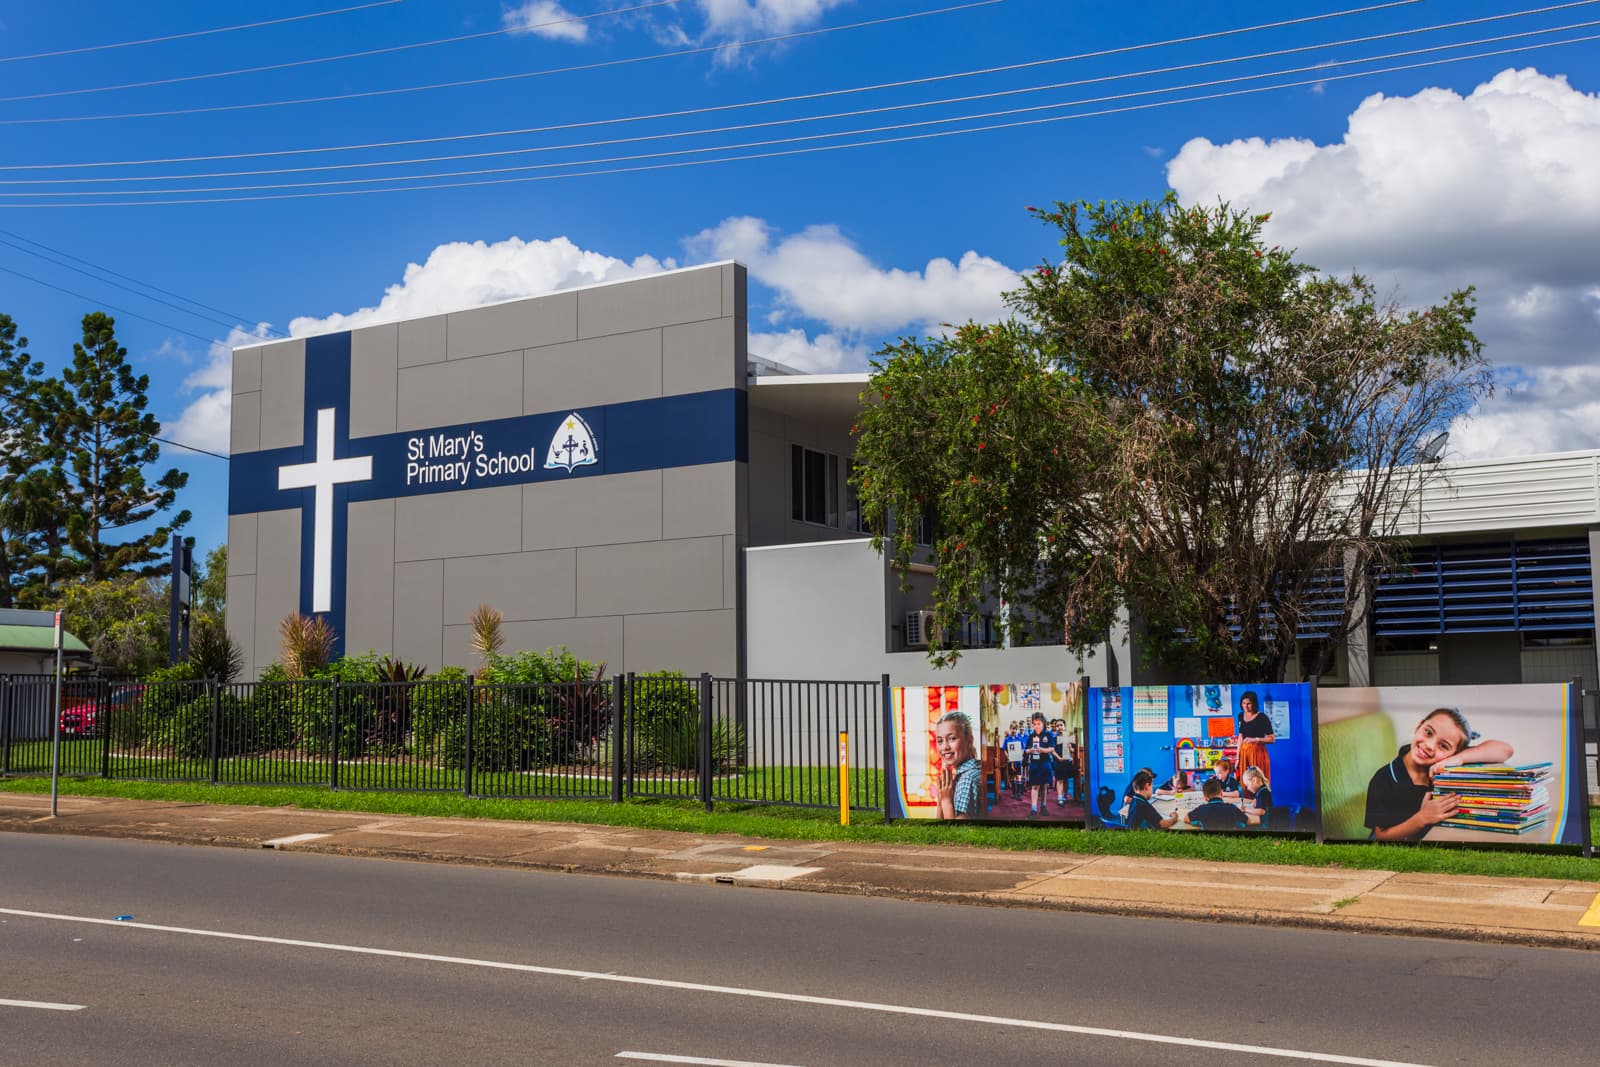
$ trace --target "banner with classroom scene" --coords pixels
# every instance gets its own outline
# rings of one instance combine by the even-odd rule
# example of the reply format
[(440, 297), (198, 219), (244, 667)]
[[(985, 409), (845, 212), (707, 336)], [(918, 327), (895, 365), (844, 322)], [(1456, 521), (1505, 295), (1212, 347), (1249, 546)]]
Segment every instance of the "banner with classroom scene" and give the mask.
[(1310, 684), (1221, 684), (1091, 688), (1087, 703), (1087, 797), (1090, 825), (1116, 829), (1303, 831), (1316, 829), (1317, 805)]
[(1317, 708), (1325, 837), (1333, 840), (1438, 841), (1533, 845), (1588, 844), (1587, 791), (1579, 722), (1582, 709), (1572, 684), (1544, 684), (1381, 687), (1319, 690)]
[(1082, 824), (1085, 816), (1083, 801), (1086, 683), (1070, 682), (895, 687), (891, 693), (889, 812), (891, 818), (966, 820), (1016, 820)]

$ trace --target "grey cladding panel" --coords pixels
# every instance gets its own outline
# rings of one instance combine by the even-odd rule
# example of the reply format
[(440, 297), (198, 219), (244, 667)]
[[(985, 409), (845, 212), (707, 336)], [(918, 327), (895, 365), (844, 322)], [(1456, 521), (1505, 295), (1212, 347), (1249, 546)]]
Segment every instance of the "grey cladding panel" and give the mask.
[(522, 356), (519, 351), (471, 359), (402, 369), (399, 374), (398, 432), (520, 416), (522, 412)]
[(736, 532), (737, 463), (726, 463), (667, 469), (662, 472), (663, 525), (662, 536), (667, 539), (728, 534)]
[(622, 283), (581, 290), (577, 293), (579, 337), (585, 338), (721, 317), (722, 310), (722, 278), (720, 266), (711, 266)]
[(394, 569), (394, 656), (405, 661), (428, 666), (430, 670), (436, 670), (444, 665), (442, 646), (443, 635), (442, 612), (442, 560), (428, 560), (414, 563), (399, 563)]
[(445, 561), (445, 590), (444, 617), (447, 624), (465, 624), (479, 605), (490, 605), (509, 621), (563, 618), (573, 616), (575, 609), (576, 557), (571, 548), (550, 551), (451, 559)]
[(259, 666), (277, 660), (279, 649), (279, 625), (286, 616), (300, 611), (300, 583), (301, 511), (296, 509), (259, 513), (258, 520), (255, 613), (256, 661)]
[(575, 339), (577, 318), (576, 294), (558, 293), (552, 295), (452, 313), (447, 318), (447, 356), (452, 360), (553, 344)]
[(227, 632), (244, 656), (238, 680), (253, 680), (259, 673), (257, 657), (255, 599), (256, 579), (253, 574), (235, 576), (230, 573), (225, 586), (226, 603), (225, 620)]
[(627, 657), (627, 669), (631, 671), (678, 670), (688, 675), (709, 672), (723, 677), (736, 673), (737, 618), (734, 610), (711, 611), (681, 612), (627, 616), (624, 621), (624, 640)]
[(581, 615), (601, 615), (719, 609), (723, 606), (723, 538), (712, 537), (687, 540), (647, 542), (583, 548), (578, 551), (578, 610)]
[(261, 348), (262, 376), (260, 431), (260, 446), (262, 450), (298, 446), (303, 443), (305, 364), (305, 341), (301, 339), (274, 344)]
[(531, 349), (524, 353), (523, 401), (521, 413), (535, 413), (659, 397), (662, 392), (662, 336), (659, 328)]
[(444, 361), (446, 357), (446, 316), (440, 315), (398, 323), (397, 327), (398, 363), (399, 367), (409, 367)]
[(662, 535), (662, 471), (645, 471), (626, 474), (573, 478), (535, 483), (523, 487), (522, 550), (534, 550), (659, 539)]
[(671, 395), (745, 386), (744, 368), (736, 362), (734, 319), (718, 318), (698, 322), (666, 327), (663, 332), (662, 382), (664, 394)]
[(230, 453), (242, 453), (257, 451), (261, 446), (261, 392), (234, 394), (231, 400), (230, 427)]
[(234, 350), (232, 357), (232, 382), (231, 391), (236, 394), (261, 390), (261, 374), (262, 356), (260, 347), (242, 350)]
[(396, 560), (401, 561), (517, 552), (522, 548), (522, 487), (513, 485), (400, 498), (396, 502)]
[(393, 647), (395, 500), (351, 502), (348, 512), (347, 596), (345, 630), (345, 649), (347, 653), (357, 653), (370, 649), (386, 652)]
[(388, 324), (353, 331), (351, 341), (350, 437), (361, 437), (396, 432), (397, 356), (397, 325)]
[(227, 572), (230, 577), (238, 575), (252, 575), (256, 572), (257, 542), (259, 519), (257, 514), (229, 515), (227, 529)]

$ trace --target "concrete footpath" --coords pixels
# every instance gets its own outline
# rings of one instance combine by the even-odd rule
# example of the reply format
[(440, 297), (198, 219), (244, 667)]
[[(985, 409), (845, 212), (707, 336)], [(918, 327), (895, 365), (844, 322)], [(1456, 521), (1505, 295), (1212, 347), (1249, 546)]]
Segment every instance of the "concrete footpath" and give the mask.
[(1292, 926), (1600, 950), (1600, 883), (1012, 851), (973, 847), (788, 841), (561, 823), (435, 818), (86, 797), (63, 797), (52, 821), (46, 796), (0, 793), (0, 831), (55, 833), (614, 875), (1011, 907)]

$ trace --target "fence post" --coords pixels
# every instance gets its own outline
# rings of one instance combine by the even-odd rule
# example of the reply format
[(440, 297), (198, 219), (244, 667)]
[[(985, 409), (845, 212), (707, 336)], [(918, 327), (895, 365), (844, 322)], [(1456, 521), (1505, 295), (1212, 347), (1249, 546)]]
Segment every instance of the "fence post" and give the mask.
[(626, 698), (626, 689), (624, 677), (620, 674), (614, 677), (611, 734), (611, 766), (610, 799), (613, 804), (621, 803), (623, 798), (623, 784), (622, 777), (624, 772), (625, 718), (624, 702)]
[(885, 825), (892, 824), (890, 800), (894, 784), (891, 780), (891, 775), (896, 773), (893, 746), (893, 714), (891, 681), (889, 674), (885, 673), (881, 675), (881, 705), (882, 713), (880, 751), (882, 755), (880, 762), (880, 776)]
[(465, 717), (465, 737), (463, 749), (464, 764), (463, 769), (464, 796), (472, 796), (474, 754), (473, 745), (474, 721), (474, 711), (476, 700), (474, 676), (469, 675), (466, 682), (467, 694)]
[(101, 735), (101, 779), (110, 779), (111, 738), (115, 708), (111, 698), (110, 681), (103, 678), (99, 680), (97, 697), (99, 705), (99, 711), (97, 715), (97, 726)]
[(13, 707), (12, 692), (12, 678), (8, 675), (0, 675), (0, 775), (8, 775), (10, 771), (10, 756)]
[(635, 698), (636, 677), (634, 672), (628, 672), (626, 678), (626, 705), (624, 719), (624, 731), (626, 747), (625, 757), (626, 795), (630, 799), (634, 794), (634, 773), (636, 755), (635, 750), (636, 717)]
[(220, 684), (216, 678), (206, 680), (211, 697), (210, 777), (210, 784), (215, 785), (219, 782), (221, 744), (220, 740), (221, 726), (222, 692)]
[(339, 786), (339, 722), (343, 690), (343, 684), (337, 679), (330, 683), (333, 687), (330, 733), (330, 790), (337, 790)]
[(708, 813), (712, 810), (713, 770), (711, 763), (712, 743), (712, 679), (710, 673), (701, 673), (700, 710), (699, 719), (700, 723), (698, 753), (700, 799)]

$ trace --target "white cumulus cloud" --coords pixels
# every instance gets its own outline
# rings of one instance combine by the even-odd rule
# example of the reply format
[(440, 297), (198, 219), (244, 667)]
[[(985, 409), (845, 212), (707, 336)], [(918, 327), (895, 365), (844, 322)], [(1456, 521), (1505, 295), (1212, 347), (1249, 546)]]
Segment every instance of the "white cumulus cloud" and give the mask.
[(527, 2), (503, 11), (503, 25), (511, 29), (550, 39), (577, 42), (585, 41), (590, 33), (588, 23), (583, 21), (573, 21), (574, 15), (555, 0), (527, 0)]
[(815, 24), (830, 10), (846, 4), (850, 0), (698, 0), (708, 32), (719, 37), (763, 36), (786, 32)]
[(1186, 203), (1222, 200), (1271, 214), (1268, 239), (1298, 249), (1301, 259), (1333, 271), (1360, 270), (1411, 305), (1435, 301), (1452, 289), (1475, 284), (1481, 309), (1475, 328), (1509, 385), (1452, 434), (1452, 452), (1468, 456), (1526, 454), (1596, 445), (1594, 411), (1581, 391), (1600, 355), (1600, 181), (1600, 95), (1573, 87), (1565, 76), (1509, 68), (1465, 94), (1433, 87), (1408, 96), (1372, 95), (1351, 114), (1342, 140), (1324, 145), (1302, 138), (1250, 138), (1219, 144), (1200, 138), (1189, 141), (1167, 165), (1168, 182)]
[(865, 367), (872, 349), (859, 341), (831, 333), (809, 336), (803, 329), (793, 328), (786, 331), (748, 334), (748, 349), (750, 353), (802, 371), (813, 373), (832, 373), (861, 370)]
[(641, 256), (629, 261), (578, 247), (565, 236), (547, 240), (525, 240), (515, 237), (497, 242), (453, 242), (435, 247), (423, 264), (408, 263), (401, 280), (387, 288), (379, 303), (348, 313), (336, 313), (321, 317), (299, 317), (291, 320), (289, 331), (292, 336), (306, 336), (419, 317), (673, 269), (675, 260)]
[(887, 334), (911, 327), (918, 331), (935, 331), (940, 323), (1004, 318), (1003, 292), (1019, 287), (1018, 273), (993, 259), (968, 249), (956, 261), (935, 257), (918, 270), (877, 266), (835, 227), (820, 225), (781, 237), (762, 219), (736, 216), (696, 235), (687, 242), (690, 249), (713, 258), (735, 258), (747, 264), (754, 278), (776, 292), (780, 315), (820, 320), (834, 330), (872, 338), (877, 343), (891, 339)]

